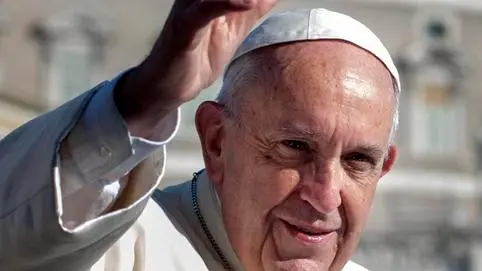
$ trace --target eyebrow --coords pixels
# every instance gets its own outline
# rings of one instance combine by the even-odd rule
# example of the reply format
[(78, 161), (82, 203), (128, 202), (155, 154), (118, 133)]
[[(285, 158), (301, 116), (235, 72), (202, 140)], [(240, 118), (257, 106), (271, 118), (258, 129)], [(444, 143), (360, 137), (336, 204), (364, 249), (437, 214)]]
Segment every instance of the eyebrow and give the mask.
[[(288, 122), (288, 121), (281, 124), (279, 128), (281, 132), (290, 134), (297, 137), (308, 139), (310, 139), (317, 136), (317, 132), (314, 131), (308, 127), (302, 124), (294, 122)], [(351, 153), (356, 152), (366, 154), (378, 159), (384, 158), (385, 154), (384, 147), (377, 145), (370, 145), (366, 145), (358, 146), (349, 151)]]

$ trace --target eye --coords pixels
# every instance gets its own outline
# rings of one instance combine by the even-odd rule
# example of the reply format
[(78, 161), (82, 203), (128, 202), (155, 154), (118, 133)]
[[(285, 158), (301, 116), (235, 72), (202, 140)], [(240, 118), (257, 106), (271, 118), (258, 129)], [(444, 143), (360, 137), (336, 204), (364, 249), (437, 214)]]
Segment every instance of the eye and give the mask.
[(365, 154), (361, 153), (351, 153), (349, 154), (344, 156), (343, 159), (348, 168), (358, 172), (366, 172), (372, 170), (376, 165), (377, 164), (376, 159)]
[(360, 153), (354, 153), (346, 155), (345, 155), (344, 159), (346, 160), (358, 162), (364, 162), (374, 164), (374, 159), (364, 154)]
[(301, 151), (305, 151), (309, 149), (309, 147), (307, 143), (301, 141), (295, 140), (283, 140), (281, 143), (285, 146), (291, 149)]

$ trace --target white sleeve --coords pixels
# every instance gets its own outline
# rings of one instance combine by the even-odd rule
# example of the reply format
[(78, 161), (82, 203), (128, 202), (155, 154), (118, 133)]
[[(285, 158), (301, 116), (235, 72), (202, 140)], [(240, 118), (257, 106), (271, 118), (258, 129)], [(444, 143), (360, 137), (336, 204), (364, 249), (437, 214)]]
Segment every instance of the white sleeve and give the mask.
[[(178, 126), (179, 111), (164, 119), (157, 136), (150, 141), (146, 139), (131, 137), (115, 106), (112, 95), (117, 79), (103, 83), (59, 107), (28, 122), (0, 140), (0, 270), (88, 270), (136, 221), (150, 198), (150, 194), (158, 184), (164, 172), (165, 145), (174, 135)], [(106, 210), (116, 196), (124, 200), (114, 209)], [(121, 179), (129, 180), (126, 191), (119, 193), (124, 183)]]
[[(85, 222), (97, 217), (106, 211), (113, 203), (126, 185), (126, 180), (122, 178), (150, 154), (155, 150), (165, 145), (174, 135), (179, 125), (179, 110), (167, 117), (159, 127), (159, 130), (155, 138), (149, 140), (130, 136), (125, 124), (116, 107), (113, 97), (113, 90), (122, 74), (115, 79), (105, 84), (93, 97), (80, 120), (61, 145), (60, 152), (60, 165), (61, 183), (57, 194), (62, 196), (58, 207), (62, 214), (62, 222), (64, 227), (72, 229)], [(132, 184), (142, 186), (152, 186), (156, 180), (140, 180), (150, 184)]]

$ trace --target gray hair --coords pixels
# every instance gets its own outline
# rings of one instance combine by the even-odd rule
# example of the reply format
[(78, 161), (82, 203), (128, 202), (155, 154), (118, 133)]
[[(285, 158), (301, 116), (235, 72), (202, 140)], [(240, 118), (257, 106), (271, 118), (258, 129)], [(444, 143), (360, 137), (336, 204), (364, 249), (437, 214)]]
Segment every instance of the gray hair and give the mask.
[[(263, 76), (255, 72), (255, 68), (259, 67), (259, 63), (263, 60), (263, 56), (260, 54), (252, 53), (241, 57), (233, 62), (227, 69), (224, 76), (222, 87), (216, 99), (218, 103), (224, 106), (225, 110), (231, 117), (240, 118), (239, 111), (240, 106), (239, 103), (242, 99), (239, 98), (239, 91), (242, 87), (247, 85), (254, 80), (263, 80), (258, 76)], [(400, 89), (394, 77), (392, 76), (395, 105), (389, 139), (391, 144), (392, 143), (399, 125), (399, 113)]]

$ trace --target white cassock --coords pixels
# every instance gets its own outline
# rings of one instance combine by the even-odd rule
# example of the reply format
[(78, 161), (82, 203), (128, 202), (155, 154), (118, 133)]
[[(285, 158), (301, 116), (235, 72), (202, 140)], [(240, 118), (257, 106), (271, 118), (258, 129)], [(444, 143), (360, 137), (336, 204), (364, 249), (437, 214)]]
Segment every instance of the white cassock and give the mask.
[[(165, 145), (172, 137), (178, 127), (179, 111), (167, 118), (153, 141), (130, 136), (113, 102), (112, 93), (116, 80), (104, 83), (53, 111), (41, 116), (19, 128), (1, 141), (0, 146), (0, 271), (34, 270), (39, 271), (97, 271), (224, 270), (221, 260), (212, 245), (214, 241), (235, 270), (243, 270), (228, 241), (221, 218), (219, 205), (212, 187), (203, 173), (198, 179), (196, 192), (201, 214), (213, 240), (207, 238), (199, 219), (193, 210), (191, 181), (155, 194), (158, 202), (152, 200), (151, 195), (160, 182), (164, 169)], [(351, 262), (345, 266), (344, 271), (367, 270)]]

